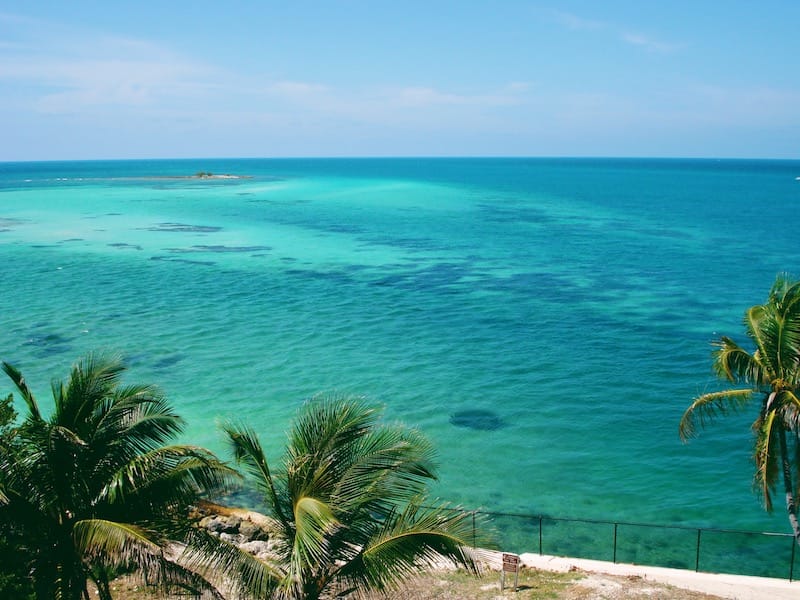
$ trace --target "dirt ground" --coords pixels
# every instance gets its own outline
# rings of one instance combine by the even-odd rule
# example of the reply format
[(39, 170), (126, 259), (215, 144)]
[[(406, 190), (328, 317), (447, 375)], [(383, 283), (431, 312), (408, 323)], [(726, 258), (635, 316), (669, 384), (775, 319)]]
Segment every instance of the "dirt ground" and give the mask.
[[(370, 595), (367, 600), (527, 600), (542, 599), (565, 600), (714, 600), (720, 597), (680, 589), (653, 582), (640, 577), (626, 577), (576, 571), (568, 573), (557, 573), (532, 569), (523, 569), (519, 575), (517, 592), (511, 588), (513, 581), (506, 581), (506, 589), (501, 593), (499, 573), (489, 572), (478, 578), (459, 572), (432, 573), (405, 583), (402, 589), (391, 593)], [(184, 595), (164, 595), (156, 590), (141, 585), (131, 578), (125, 577), (115, 581), (113, 585), (114, 598), (118, 600), (186, 600), (192, 597)]]

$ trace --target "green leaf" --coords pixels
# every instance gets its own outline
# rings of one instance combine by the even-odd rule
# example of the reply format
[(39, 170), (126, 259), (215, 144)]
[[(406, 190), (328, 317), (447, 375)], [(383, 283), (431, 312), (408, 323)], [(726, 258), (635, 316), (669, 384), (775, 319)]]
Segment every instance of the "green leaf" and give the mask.
[(686, 440), (697, 435), (697, 426), (704, 427), (707, 422), (721, 415), (726, 415), (732, 412), (738, 412), (747, 406), (753, 395), (753, 389), (739, 389), (707, 393), (697, 397), (685, 412), (679, 424), (679, 432), (682, 439)]

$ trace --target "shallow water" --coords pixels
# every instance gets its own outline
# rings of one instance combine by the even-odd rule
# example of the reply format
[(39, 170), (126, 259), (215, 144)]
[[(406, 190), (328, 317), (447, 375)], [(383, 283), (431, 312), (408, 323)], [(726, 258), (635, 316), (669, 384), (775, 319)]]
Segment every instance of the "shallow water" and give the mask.
[[(4, 287), (0, 297), (2, 358), (19, 366), (42, 398), (52, 377), (62, 377), (76, 358), (92, 348), (123, 352), (131, 366), (130, 379), (159, 383), (188, 422), (186, 439), (224, 452), (217, 425), (227, 418), (244, 419), (259, 430), (270, 454), (278, 455), (290, 419), (304, 399), (318, 392), (360, 393), (385, 406), (388, 417), (421, 428), (439, 448), (441, 480), (433, 492), (468, 507), (556, 516), (787, 531), (785, 516), (764, 514), (751, 488), (751, 414), (720, 421), (689, 445), (680, 444), (676, 424), (692, 397), (717, 385), (710, 372), (710, 340), (719, 333), (742, 339), (742, 311), (763, 300), (778, 271), (798, 272), (800, 161), (758, 161), (504, 159), (212, 160), (0, 164), (0, 250)], [(248, 180), (164, 179), (202, 171), (252, 175)]]

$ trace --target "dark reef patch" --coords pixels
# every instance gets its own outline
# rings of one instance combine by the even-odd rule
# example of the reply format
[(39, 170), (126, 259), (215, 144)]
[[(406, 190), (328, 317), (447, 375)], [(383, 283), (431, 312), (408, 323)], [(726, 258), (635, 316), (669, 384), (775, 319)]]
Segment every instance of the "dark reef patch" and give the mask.
[(116, 248), (124, 249), (128, 249), (143, 250), (142, 246), (137, 244), (119, 243), (109, 243), (108, 246)]
[(272, 249), (270, 246), (236, 246), (214, 245), (195, 245), (189, 248), (167, 248), (166, 251), (173, 253), (190, 253), (201, 252), (224, 253), (243, 253), (268, 251)]
[(23, 345), (33, 347), (32, 354), (38, 358), (46, 358), (72, 351), (71, 339), (57, 333), (40, 330), (32, 330)]
[(203, 261), (193, 260), (181, 258), (177, 258), (165, 256), (151, 256), (149, 260), (156, 261), (172, 262), (179, 263), (183, 263), (193, 265), (197, 265), (212, 266), (216, 264), (215, 262), (211, 261)]
[(500, 429), (506, 426), (503, 420), (495, 413), (489, 410), (475, 409), (454, 412), (450, 417), (449, 422), (453, 425), (475, 430), (491, 431)]
[(166, 223), (159, 223), (152, 227), (144, 228), (148, 231), (167, 232), (205, 233), (210, 233), (222, 231), (222, 227), (215, 226), (195, 225), (168, 222)]
[(178, 353), (165, 356), (161, 358), (154, 362), (153, 367), (158, 370), (162, 370), (171, 367), (184, 360), (186, 357), (185, 355)]

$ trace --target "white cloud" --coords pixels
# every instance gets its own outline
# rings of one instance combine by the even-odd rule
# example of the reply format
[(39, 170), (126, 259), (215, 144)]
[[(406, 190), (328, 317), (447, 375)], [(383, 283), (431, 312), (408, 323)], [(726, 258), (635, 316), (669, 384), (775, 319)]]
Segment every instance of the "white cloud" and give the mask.
[(684, 44), (663, 42), (654, 38), (638, 33), (627, 32), (620, 35), (620, 39), (626, 43), (646, 49), (647, 51), (659, 53), (672, 53), (686, 46)]
[(116, 115), (129, 121), (182, 113), (192, 122), (201, 121), (208, 127), (224, 127), (234, 114), (246, 114), (255, 123), (275, 123), (277, 119), (322, 123), (339, 119), (364, 125), (401, 123), (432, 124), (445, 120), (477, 118), (482, 111), (496, 111), (525, 102), (529, 84), (517, 81), (487, 89), (454, 90), (443, 86), (393, 85), (374, 85), (367, 81), (354, 86), (338, 86), (334, 83), (296, 77), (272, 78), (268, 75), (242, 72), (236, 67), (228, 69), (179, 54), (167, 45), (143, 39), (77, 29), (0, 13), (0, 21), (15, 22), (13, 44), (0, 45), (0, 84), (11, 79), (17, 95), (0, 103), (44, 114), (78, 116), (89, 120)]
[(606, 28), (607, 24), (600, 21), (586, 19), (570, 13), (561, 11), (553, 11), (553, 15), (556, 22), (569, 29), (577, 31), (597, 30)]
[(154, 104), (160, 99), (182, 95), (209, 87), (210, 77), (217, 71), (214, 67), (176, 55), (167, 48), (146, 40), (63, 30), (57, 26), (35, 22), (25, 18), (5, 14), (0, 16), (0, 22), (10, 22), (20, 26), (14, 29), (19, 41), (0, 43), (0, 79), (21, 82), (30, 106), (44, 113), (79, 113), (96, 109), (99, 105), (137, 107)]
[(267, 91), (283, 95), (294, 96), (303, 96), (314, 95), (328, 91), (328, 86), (320, 84), (296, 81), (277, 81), (267, 86)]
[(421, 107), (435, 105), (462, 105), (471, 102), (468, 97), (455, 94), (442, 92), (431, 88), (421, 87), (407, 87), (399, 90), (394, 100), (397, 105), (412, 107)]
[(505, 106), (519, 104), (522, 100), (521, 93), (527, 89), (528, 85), (521, 82), (513, 82), (499, 90), (487, 93), (461, 94), (439, 90), (427, 87), (405, 87), (389, 93), (383, 101), (402, 107), (461, 106)]
[(562, 26), (572, 31), (605, 31), (607, 36), (611, 36), (623, 42), (643, 49), (649, 52), (662, 53), (671, 53), (683, 48), (686, 44), (663, 41), (652, 36), (628, 30), (614, 23), (588, 19), (567, 12), (553, 11), (554, 20)]
[(264, 90), (267, 94), (286, 97), (292, 100), (313, 100), (323, 94), (325, 94), (331, 89), (327, 86), (320, 83), (311, 83), (303, 81), (278, 81), (268, 84)]

